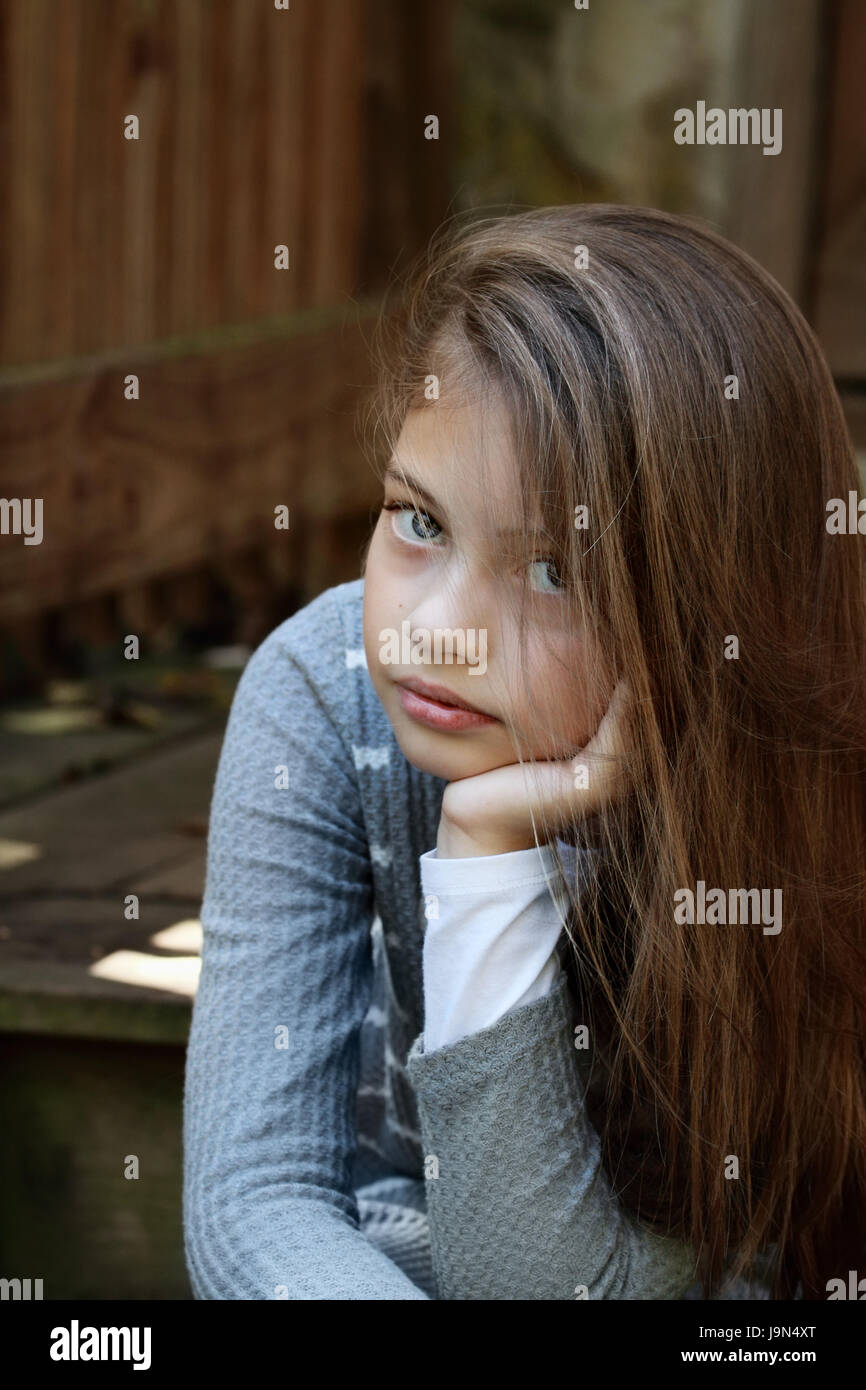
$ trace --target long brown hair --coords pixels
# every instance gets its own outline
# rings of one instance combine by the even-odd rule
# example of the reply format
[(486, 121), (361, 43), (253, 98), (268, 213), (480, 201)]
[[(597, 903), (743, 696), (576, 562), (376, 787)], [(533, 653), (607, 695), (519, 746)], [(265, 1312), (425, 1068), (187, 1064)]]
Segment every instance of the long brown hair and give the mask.
[[(376, 345), (381, 374), (370, 417), (391, 451), (407, 411), (429, 404), (431, 379), (451, 402), (499, 389), (509, 404), (527, 524), (539, 513), (555, 541), (575, 626), (590, 623), (614, 672), (626, 676), (634, 700), (629, 791), (592, 823), (600, 868), (571, 905), (569, 967), (580, 1018), (590, 1024), (593, 1075), (585, 1097), (615, 1193), (648, 1226), (691, 1243), (706, 1297), (714, 1296), (724, 1275), (765, 1273), (774, 1298), (827, 1298), (827, 1282), (866, 1261), (866, 575), (861, 538), (827, 531), (827, 503), (859, 487), (852, 448), (832, 378), (813, 333), (789, 296), (755, 261), (701, 224), (650, 209), (581, 204), (452, 221), (439, 231), (396, 314), (383, 313)], [(709, 888), (782, 890), (782, 928), (676, 921), (675, 894), (703, 882)], [(542, 826), (544, 840), (582, 838), (587, 826)]]

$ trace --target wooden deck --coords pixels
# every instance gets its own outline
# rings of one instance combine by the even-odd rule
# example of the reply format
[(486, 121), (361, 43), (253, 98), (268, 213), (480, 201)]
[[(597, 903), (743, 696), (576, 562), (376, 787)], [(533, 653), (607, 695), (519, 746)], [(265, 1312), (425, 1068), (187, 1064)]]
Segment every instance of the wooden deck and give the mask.
[[(119, 766), (109, 774), (61, 789), (0, 814), (0, 1028), (9, 1031), (72, 1033), (82, 1036), (183, 1043), (196, 979), (197, 932), (178, 926), (196, 921), (203, 890), (208, 806), (222, 734), (212, 730)], [(140, 920), (126, 920), (124, 902), (130, 893), (139, 897)]]

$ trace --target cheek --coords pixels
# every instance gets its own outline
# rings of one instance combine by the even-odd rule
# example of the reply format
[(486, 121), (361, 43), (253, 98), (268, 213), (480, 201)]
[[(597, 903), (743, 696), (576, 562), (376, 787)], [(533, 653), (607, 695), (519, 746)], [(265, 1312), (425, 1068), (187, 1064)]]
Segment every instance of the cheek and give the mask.
[(391, 624), (395, 615), (405, 606), (406, 588), (405, 579), (395, 561), (392, 545), (383, 531), (384, 523), (380, 522), (375, 529), (368, 549), (364, 576), (365, 616), (369, 608), (371, 616), (375, 615), (377, 621), (381, 617), (386, 625)]
[(534, 757), (566, 757), (589, 741), (597, 725), (597, 697), (592, 662), (587, 643), (570, 638), (537, 646), (529, 653), (526, 673), (516, 693), (514, 717), (521, 736)]
[(378, 687), (380, 678), (379, 657), (380, 645), (379, 634), (384, 627), (389, 625), (392, 617), (387, 574), (382, 562), (375, 534), (368, 552), (364, 578), (363, 623), (363, 634), (365, 651), (369, 673), (374, 685)]

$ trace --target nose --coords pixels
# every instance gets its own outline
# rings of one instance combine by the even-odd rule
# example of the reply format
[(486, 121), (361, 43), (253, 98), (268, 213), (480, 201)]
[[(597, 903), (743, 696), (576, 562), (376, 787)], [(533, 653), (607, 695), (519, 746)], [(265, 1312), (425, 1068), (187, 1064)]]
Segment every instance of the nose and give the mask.
[(411, 610), (407, 615), (413, 628), (431, 630), (440, 629), (487, 630), (490, 634), (493, 611), (490, 577), (481, 564), (473, 564), (461, 556), (438, 565), (420, 595), (416, 594)]

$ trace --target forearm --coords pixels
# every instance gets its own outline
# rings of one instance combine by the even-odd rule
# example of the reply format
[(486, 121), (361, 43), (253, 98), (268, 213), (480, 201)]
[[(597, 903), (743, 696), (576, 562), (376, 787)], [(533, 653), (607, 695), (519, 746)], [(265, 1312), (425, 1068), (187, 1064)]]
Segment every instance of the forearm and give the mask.
[(331, 1203), (297, 1195), (291, 1198), (276, 1192), (272, 1195), (251, 1197), (248, 1203), (224, 1202), (216, 1195), (203, 1205), (185, 1204), (187, 1266), (195, 1299), (275, 1300), (427, 1300), (427, 1296), (347, 1218), (341, 1218)]
[[(266, 638), (245, 668), (233, 699), (211, 800), (205, 891), (200, 912), (203, 932), (202, 966), (187, 1049), (184, 1095), (184, 1235), (190, 1279), (199, 1298), (262, 1299), (422, 1298), (426, 1296), (363, 1232), (351, 1183), (358, 1140), (356, 1114), (360, 1067), (360, 1034), (371, 996), (372, 874), (352, 750), (335, 718), (346, 689), (333, 682), (329, 655), (345, 638), (326, 594)], [(274, 772), (289, 770), (288, 786)]]
[[(336, 1090), (333, 1056), (344, 1036), (339, 1019), (320, 1018), (306, 1026), (300, 1008), (294, 1011), (295, 1029), (288, 1050), (274, 1048), (274, 1025), (287, 1016), (268, 988), (274, 973), (264, 958), (258, 970), (247, 964), (253, 947), (223, 942), (217, 924), (204, 912), (211, 924), (208, 966), (203, 973), (189, 1037), (184, 1102), (184, 1160), (183, 1215), (187, 1264), (192, 1288), (198, 1299), (415, 1299), (427, 1296), (362, 1233), (356, 1201), (345, 1180), (352, 1137), (351, 1102)], [(320, 1042), (317, 1053), (307, 1060), (305, 1040)]]

